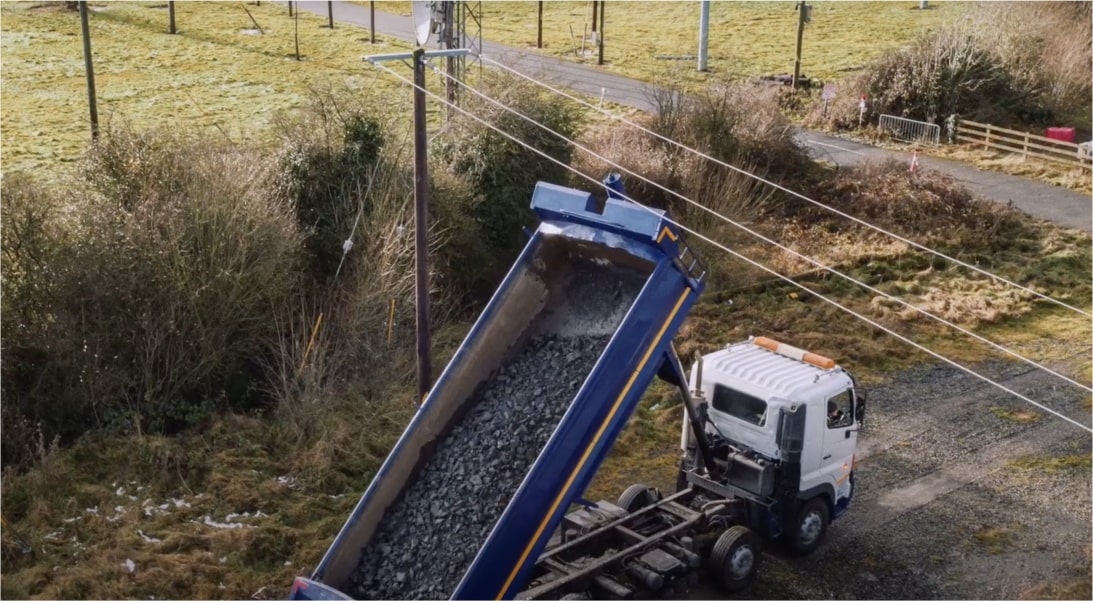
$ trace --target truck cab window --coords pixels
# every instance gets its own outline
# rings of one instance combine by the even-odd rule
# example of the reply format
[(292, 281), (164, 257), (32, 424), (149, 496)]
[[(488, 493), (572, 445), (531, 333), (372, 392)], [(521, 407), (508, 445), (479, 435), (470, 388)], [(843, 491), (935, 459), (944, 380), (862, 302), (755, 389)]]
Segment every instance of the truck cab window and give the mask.
[(722, 412), (757, 426), (764, 426), (767, 407), (767, 403), (760, 399), (739, 391), (719, 385), (715, 385), (712, 403), (714, 409)]
[(827, 422), (828, 428), (840, 428), (850, 426), (853, 422), (853, 399), (851, 389), (847, 390), (832, 397), (827, 402)]

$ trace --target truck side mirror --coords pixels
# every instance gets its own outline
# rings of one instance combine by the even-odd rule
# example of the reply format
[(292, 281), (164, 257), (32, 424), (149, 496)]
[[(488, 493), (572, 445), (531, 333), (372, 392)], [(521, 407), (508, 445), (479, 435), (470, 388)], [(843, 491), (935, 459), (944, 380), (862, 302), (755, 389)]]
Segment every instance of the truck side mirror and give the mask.
[(779, 413), (779, 419), (776, 442), (781, 450), (788, 455), (799, 455), (803, 449), (806, 409), (805, 405), (798, 405), (792, 409), (782, 408)]
[(867, 402), (866, 392), (863, 390), (855, 390), (855, 402), (854, 413), (856, 420), (860, 425), (864, 425), (864, 416)]

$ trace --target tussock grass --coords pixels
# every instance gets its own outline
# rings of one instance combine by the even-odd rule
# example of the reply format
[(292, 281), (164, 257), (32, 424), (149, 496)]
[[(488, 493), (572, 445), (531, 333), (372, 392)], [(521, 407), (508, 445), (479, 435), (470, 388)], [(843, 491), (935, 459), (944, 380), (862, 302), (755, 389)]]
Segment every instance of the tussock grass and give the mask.
[(1093, 459), (1088, 455), (1067, 455), (1063, 456), (1028, 456), (1012, 460), (1007, 464), (1013, 468), (1031, 471), (1044, 471), (1050, 473), (1065, 471), (1089, 472)]
[(986, 549), (989, 554), (996, 555), (1005, 552), (1013, 543), (1014, 532), (1007, 528), (987, 527), (983, 527), (972, 533), (972, 540), (978, 545)]
[(944, 145), (928, 150), (928, 154), (970, 163), (983, 170), (999, 172), (1026, 177), (1042, 181), (1089, 195), (1093, 194), (1093, 174), (1090, 170), (1031, 157), (1023, 157), (1018, 154), (1002, 153), (988, 149), (978, 148), (970, 144)]
[(1004, 420), (1020, 423), (1027, 423), (1039, 421), (1041, 419), (1041, 415), (1032, 410), (1021, 407), (1013, 409), (996, 406), (991, 406), (990, 411), (997, 417)]
[[(258, 592), (260, 598), (285, 598), (293, 576), (312, 566), (340, 528), (383, 456), (359, 457), (333, 465), (311, 464), (315, 456), (284, 442), (276, 422), (236, 414), (214, 423), (210, 429), (177, 437), (87, 438), (72, 448), (52, 453), (36, 469), (24, 474), (4, 474), (4, 516), (19, 525), (19, 533), (34, 551), (25, 555), (12, 545), (5, 527), (3, 595), (7, 597), (89, 598), (249, 598)], [(373, 429), (371, 433), (397, 433), (408, 414), (409, 400), (393, 392), (383, 403), (400, 416), (398, 425)], [(331, 487), (309, 476), (309, 470), (340, 474), (341, 484)], [(342, 416), (356, 415), (362, 425), (371, 420), (358, 401), (356, 412), (348, 402), (337, 411)]]

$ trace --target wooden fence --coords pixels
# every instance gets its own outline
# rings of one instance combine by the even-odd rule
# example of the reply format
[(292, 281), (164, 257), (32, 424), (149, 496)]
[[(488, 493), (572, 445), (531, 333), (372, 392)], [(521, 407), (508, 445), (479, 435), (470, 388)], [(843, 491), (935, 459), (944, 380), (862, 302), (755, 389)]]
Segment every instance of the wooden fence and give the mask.
[(961, 120), (957, 123), (955, 138), (960, 141), (1004, 151), (1020, 154), (1025, 157), (1033, 157), (1067, 164), (1093, 170), (1093, 162), (1090, 155), (1083, 152), (1084, 149), (1077, 144), (1053, 139), (1033, 134), (965, 120)]

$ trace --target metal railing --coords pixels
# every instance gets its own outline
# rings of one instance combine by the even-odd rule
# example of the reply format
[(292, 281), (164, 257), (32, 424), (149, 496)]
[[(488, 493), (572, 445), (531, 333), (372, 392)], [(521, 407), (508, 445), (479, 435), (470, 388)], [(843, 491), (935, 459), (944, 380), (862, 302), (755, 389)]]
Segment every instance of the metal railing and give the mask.
[(911, 142), (938, 146), (940, 138), (940, 126), (920, 121), (889, 115), (880, 115), (878, 127), (881, 131), (889, 133), (894, 139)]

